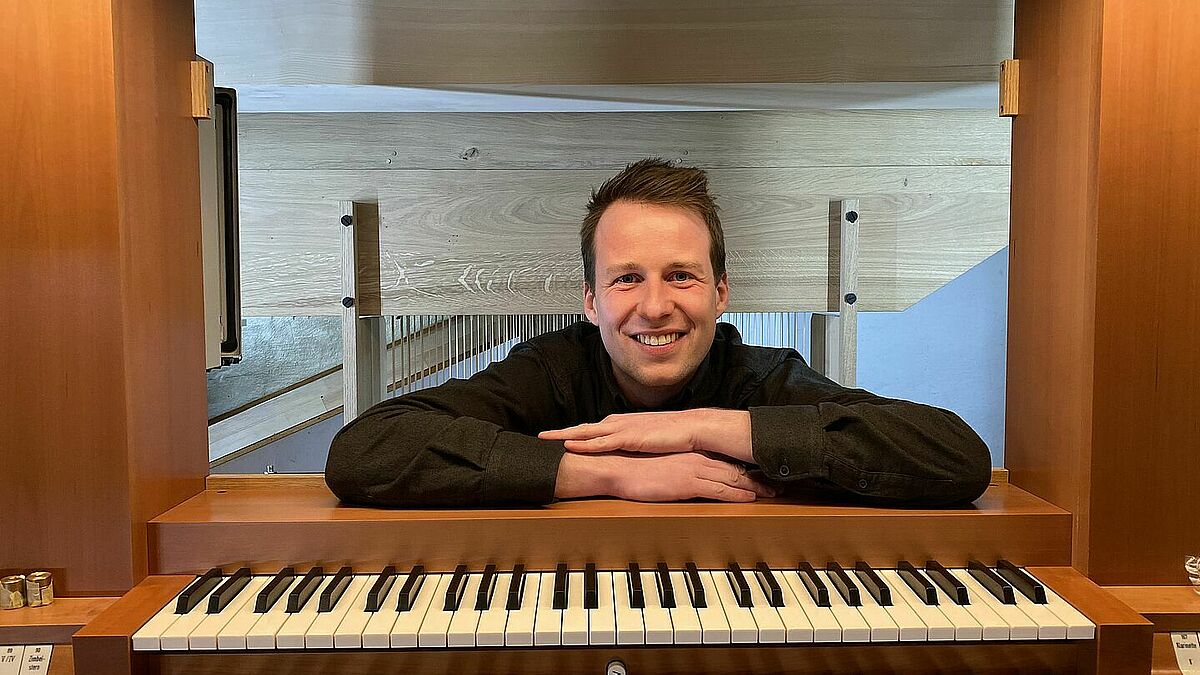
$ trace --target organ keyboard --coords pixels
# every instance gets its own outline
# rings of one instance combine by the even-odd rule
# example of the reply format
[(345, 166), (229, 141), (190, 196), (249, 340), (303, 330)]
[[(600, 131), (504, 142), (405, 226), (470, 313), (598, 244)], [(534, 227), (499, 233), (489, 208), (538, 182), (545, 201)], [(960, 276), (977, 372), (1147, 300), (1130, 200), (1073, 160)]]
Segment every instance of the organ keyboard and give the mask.
[(371, 649), (617, 645), (837, 643), (1008, 640), (1091, 640), (1096, 628), (1085, 616), (1023, 569), (1002, 560), (993, 568), (973, 560), (967, 568), (947, 569), (931, 560), (921, 569), (904, 560), (893, 569), (874, 569), (861, 561), (848, 570), (833, 561), (820, 570), (807, 563), (792, 569), (774, 569), (760, 561), (744, 568), (735, 561), (722, 569), (669, 569), (664, 563), (647, 570), (634, 563), (620, 570), (570, 569), (563, 563), (551, 571), (527, 571), (522, 564), (500, 573), (494, 565), (474, 572), (459, 564), (453, 573), (429, 573), (419, 564), (400, 576), (392, 565), (375, 574), (356, 574), (347, 566), (330, 575), (317, 566), (300, 576), (290, 566), (271, 576), (251, 575), (247, 567), (227, 576), (218, 568), (198, 577), (131, 636), (134, 651)]

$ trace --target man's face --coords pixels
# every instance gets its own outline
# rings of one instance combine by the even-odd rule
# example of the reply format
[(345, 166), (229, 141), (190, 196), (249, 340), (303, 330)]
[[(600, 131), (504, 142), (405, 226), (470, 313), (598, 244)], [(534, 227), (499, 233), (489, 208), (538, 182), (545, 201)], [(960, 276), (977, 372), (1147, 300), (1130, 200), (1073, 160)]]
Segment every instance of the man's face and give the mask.
[(619, 202), (610, 205), (600, 218), (595, 235), (595, 288), (584, 286), (584, 311), (590, 321), (599, 327), (603, 343), (613, 363), (615, 379), (628, 400), (644, 407), (656, 407), (681, 390), (709, 352), (714, 336), (717, 317), (725, 311), (729, 300), (726, 277), (715, 279), (709, 254), (710, 239), (705, 222), (697, 213), (678, 207)]

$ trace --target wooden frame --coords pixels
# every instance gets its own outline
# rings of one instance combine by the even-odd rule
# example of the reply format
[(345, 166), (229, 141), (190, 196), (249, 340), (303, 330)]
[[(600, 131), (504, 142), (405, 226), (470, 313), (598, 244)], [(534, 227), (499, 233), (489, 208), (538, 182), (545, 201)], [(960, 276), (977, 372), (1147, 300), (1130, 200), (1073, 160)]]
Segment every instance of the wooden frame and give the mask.
[(344, 420), (347, 424), (369, 407), (382, 400), (386, 394), (383, 366), (386, 349), (385, 326), (382, 316), (364, 316), (364, 306), (371, 294), (365, 281), (360, 278), (360, 261), (365, 260), (360, 242), (360, 232), (373, 230), (371, 236), (377, 240), (378, 217), (372, 213), (371, 205), (344, 201), (340, 205), (338, 225), (341, 229), (342, 273), (342, 401)]

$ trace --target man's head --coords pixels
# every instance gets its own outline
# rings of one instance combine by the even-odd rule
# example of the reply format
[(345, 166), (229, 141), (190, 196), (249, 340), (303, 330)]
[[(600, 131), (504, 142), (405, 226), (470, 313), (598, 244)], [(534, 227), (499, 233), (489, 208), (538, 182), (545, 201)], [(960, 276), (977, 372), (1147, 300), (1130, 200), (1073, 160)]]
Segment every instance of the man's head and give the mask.
[(715, 203), (707, 190), (707, 178), (703, 170), (673, 166), (658, 158), (633, 163), (593, 192), (581, 232), (581, 248), (585, 267), (584, 312), (599, 328), (618, 383), (626, 397), (636, 404), (653, 408), (679, 392), (695, 372), (712, 345), (717, 317), (724, 312), (728, 302), (724, 239)]

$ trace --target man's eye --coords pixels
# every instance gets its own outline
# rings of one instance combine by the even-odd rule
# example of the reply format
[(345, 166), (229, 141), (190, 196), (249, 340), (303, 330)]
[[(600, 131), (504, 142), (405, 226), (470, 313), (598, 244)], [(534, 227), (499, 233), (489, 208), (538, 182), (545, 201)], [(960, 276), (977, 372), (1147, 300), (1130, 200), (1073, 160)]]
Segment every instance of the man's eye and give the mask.
[(691, 280), (692, 276), (689, 272), (677, 271), (670, 274), (670, 280), (680, 282)]
[(628, 284), (636, 282), (636, 275), (632, 274), (625, 274), (615, 279), (615, 283), (624, 284)]

